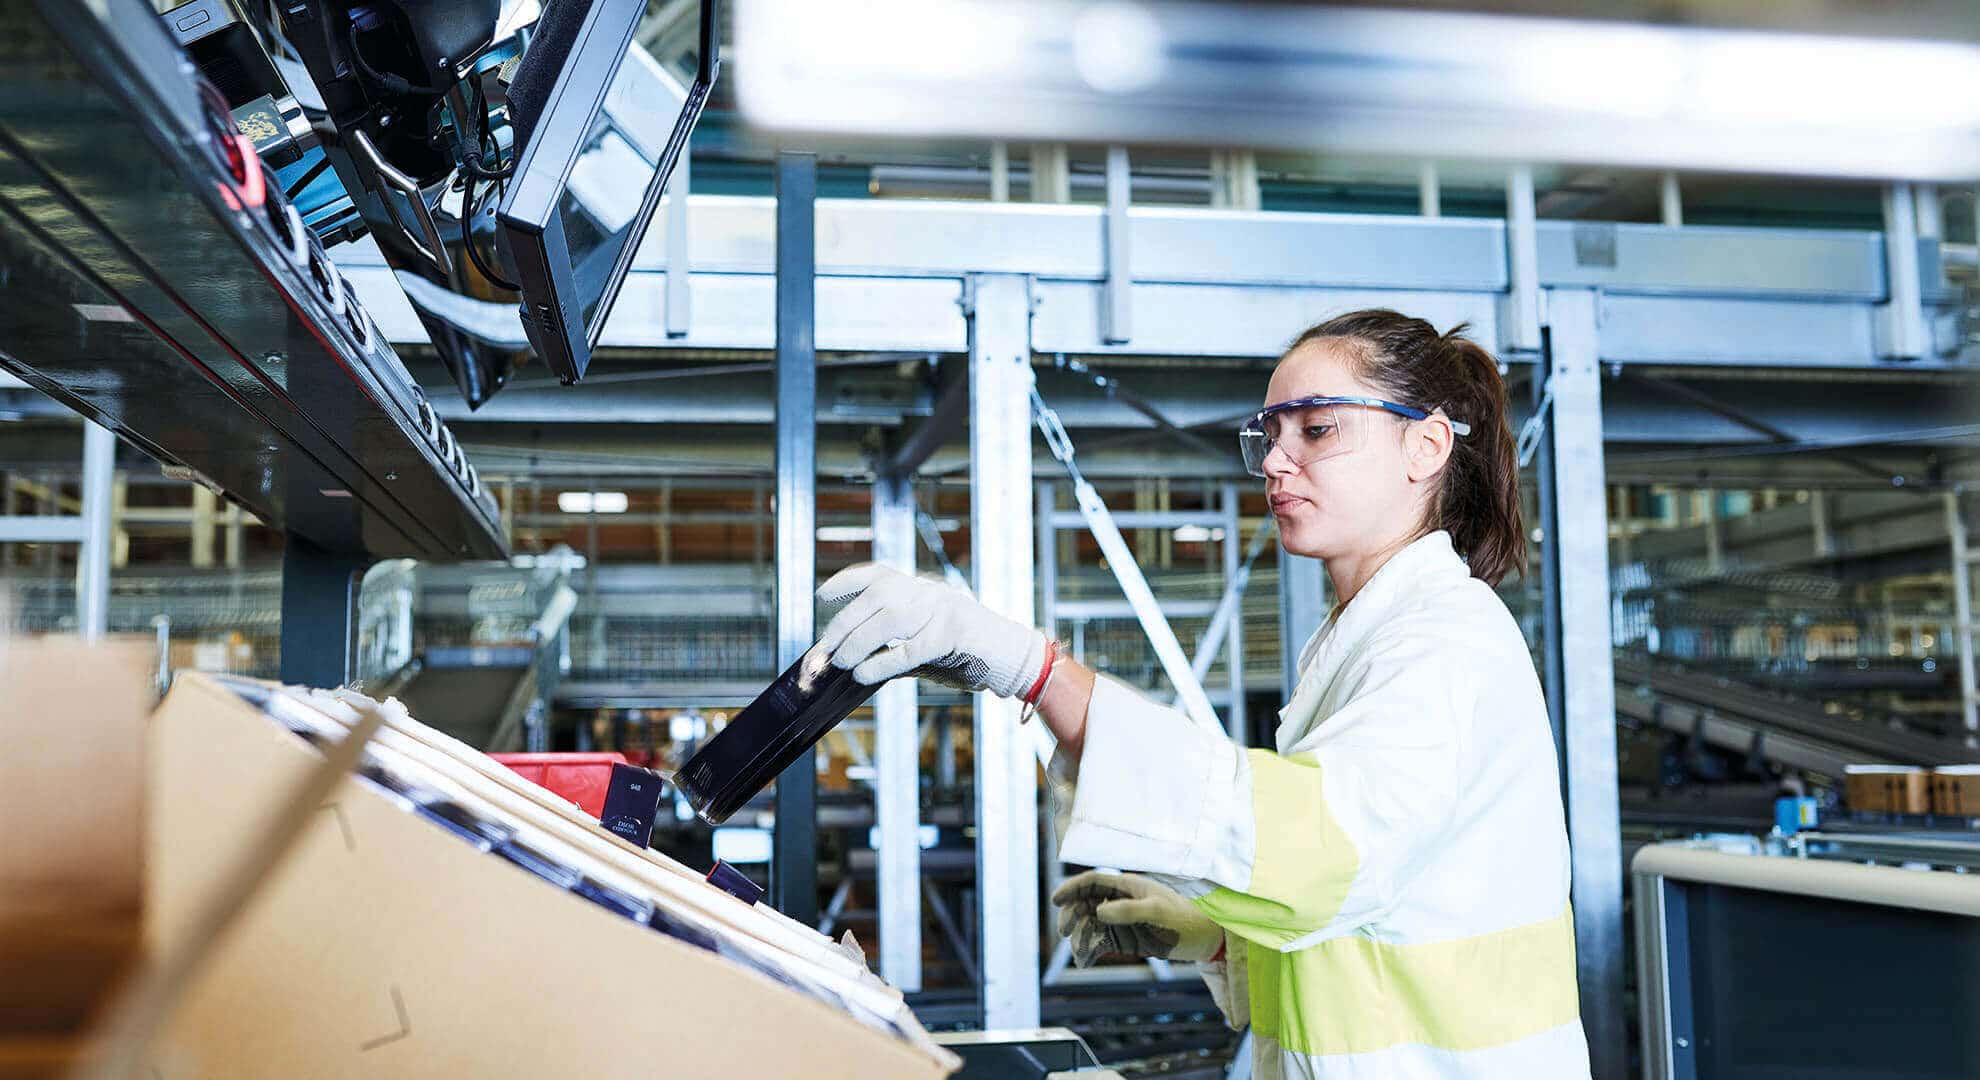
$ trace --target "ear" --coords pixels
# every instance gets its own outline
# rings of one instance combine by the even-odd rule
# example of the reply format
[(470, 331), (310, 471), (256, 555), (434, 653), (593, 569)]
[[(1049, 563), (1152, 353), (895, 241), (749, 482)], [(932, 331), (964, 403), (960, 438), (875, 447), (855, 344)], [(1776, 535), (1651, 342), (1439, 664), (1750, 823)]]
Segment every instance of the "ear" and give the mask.
[(1443, 414), (1434, 414), (1427, 419), (1408, 423), (1404, 433), (1406, 470), (1408, 479), (1413, 482), (1423, 482), (1436, 477), (1447, 464), (1455, 444), (1455, 435)]

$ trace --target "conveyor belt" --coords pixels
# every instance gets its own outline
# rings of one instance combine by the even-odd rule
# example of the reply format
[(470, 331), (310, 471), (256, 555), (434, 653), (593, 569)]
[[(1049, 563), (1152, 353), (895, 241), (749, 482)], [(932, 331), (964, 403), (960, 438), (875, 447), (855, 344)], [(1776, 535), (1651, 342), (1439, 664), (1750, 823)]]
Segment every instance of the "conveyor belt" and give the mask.
[(1980, 761), (1980, 753), (1956, 741), (1826, 714), (1818, 705), (1772, 693), (1717, 676), (1702, 675), (1640, 657), (1617, 655), (1615, 662), (1617, 715), (1680, 733), (1697, 734), (1711, 745), (1737, 752), (1753, 752), (1785, 766), (1837, 777), (1848, 763), (1934, 765)]

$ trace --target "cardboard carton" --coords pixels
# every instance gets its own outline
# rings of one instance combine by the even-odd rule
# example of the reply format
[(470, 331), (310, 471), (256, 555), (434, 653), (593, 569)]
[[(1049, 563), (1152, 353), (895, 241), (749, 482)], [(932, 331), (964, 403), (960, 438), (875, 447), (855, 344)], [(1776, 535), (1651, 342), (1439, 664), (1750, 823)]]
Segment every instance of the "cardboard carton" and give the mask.
[(1913, 766), (1877, 765), (1850, 765), (1845, 767), (1845, 798), (1850, 809), (1858, 812), (1915, 815), (1928, 814), (1931, 805), (1927, 770)]
[(1932, 812), (1937, 815), (1980, 817), (1980, 765), (1941, 766), (1933, 771), (1930, 781)]
[(109, 989), (136, 957), (141, 913), (142, 749), (145, 717), (154, 700), (151, 686), (152, 648), (147, 642), (115, 640), (88, 646), (73, 638), (0, 638), (0, 981), (0, 1073), (26, 1074), (35, 1070), (16, 1063), (53, 1054), (100, 1005)]
[[(157, 1080), (236, 1077), (705, 1076), (936, 1078), (953, 1071), (956, 1061), (911, 1023), (897, 1035), (731, 960), (622, 917), (462, 841), (363, 780), (348, 776), (219, 944), (145, 1061)], [(321, 760), (318, 750), (214, 678), (182, 676), (151, 725), (150, 753), (155, 765), (146, 860), (156, 944), (162, 950), (183, 934), (203, 887), (252, 831), (254, 823)], [(824, 937), (743, 905), (686, 873), (649, 861), (546, 793), (538, 803), (521, 777), (400, 717), (374, 739), (378, 752), (446, 771), (461, 798), (525, 822), (549, 842), (612, 855), (611, 872), (637, 880), (648, 899), (728, 920), (737, 940), (804, 979), (832, 979), (811, 951)]]

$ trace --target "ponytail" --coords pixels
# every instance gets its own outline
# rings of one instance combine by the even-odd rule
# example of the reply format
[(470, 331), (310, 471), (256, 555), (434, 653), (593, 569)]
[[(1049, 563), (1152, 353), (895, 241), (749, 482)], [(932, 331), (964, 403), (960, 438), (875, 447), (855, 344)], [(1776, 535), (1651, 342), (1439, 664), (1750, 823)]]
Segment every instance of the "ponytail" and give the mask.
[(1388, 310), (1372, 309), (1339, 316), (1311, 328), (1297, 338), (1287, 353), (1317, 339), (1338, 339), (1346, 343), (1360, 375), (1396, 401), (1445, 414), (1470, 426), (1469, 434), (1456, 439), (1422, 530), (1447, 530), (1457, 553), (1465, 558), (1472, 575), (1494, 586), (1514, 572), (1525, 574), (1527, 545), (1522, 524), (1517, 454), (1507, 410), (1507, 391), (1495, 357), (1465, 334), (1465, 323), (1441, 335), (1427, 322)]
[(1470, 422), (1471, 434), (1457, 441), (1442, 477), (1433, 512), (1436, 526), (1450, 531), (1455, 549), (1466, 557), (1472, 575), (1494, 585), (1515, 572), (1525, 574), (1527, 547), (1523, 529), (1517, 453), (1508, 415), (1507, 391), (1495, 357), (1462, 333), (1467, 327), (1460, 325), (1442, 337), (1443, 345), (1459, 371), (1459, 391), (1444, 406), (1446, 413)]

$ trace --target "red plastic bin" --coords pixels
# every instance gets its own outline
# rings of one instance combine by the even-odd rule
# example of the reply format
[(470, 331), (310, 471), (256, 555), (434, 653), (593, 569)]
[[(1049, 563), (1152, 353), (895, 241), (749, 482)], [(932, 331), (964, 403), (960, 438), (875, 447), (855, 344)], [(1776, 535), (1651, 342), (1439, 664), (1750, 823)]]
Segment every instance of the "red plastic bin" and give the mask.
[(626, 756), (616, 752), (587, 752), (583, 753), (497, 753), (489, 756), (527, 779), (576, 804), (594, 819), (601, 816), (610, 782), (613, 764), (627, 764)]

